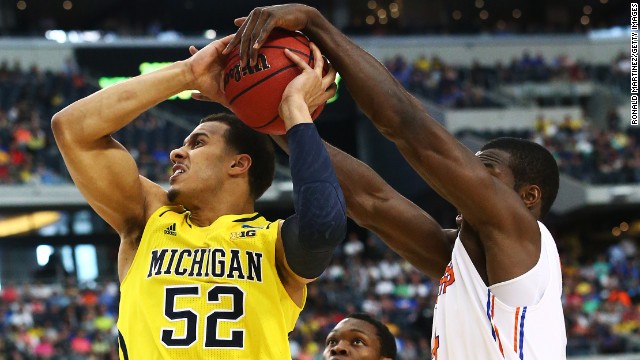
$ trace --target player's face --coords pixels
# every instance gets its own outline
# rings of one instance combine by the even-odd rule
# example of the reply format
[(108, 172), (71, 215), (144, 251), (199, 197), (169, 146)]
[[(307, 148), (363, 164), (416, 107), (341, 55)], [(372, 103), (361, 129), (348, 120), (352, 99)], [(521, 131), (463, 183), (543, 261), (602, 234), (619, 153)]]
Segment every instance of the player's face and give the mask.
[(229, 128), (225, 124), (218, 122), (206, 122), (197, 126), (185, 140), (183, 146), (171, 152), (170, 157), (173, 164), (173, 173), (170, 178), (169, 200), (184, 204), (184, 202), (193, 197), (197, 199), (199, 195), (216, 189), (224, 177), (224, 167), (231, 154), (227, 149), (223, 133)]
[(326, 341), (326, 346), (323, 353), (323, 360), (334, 360), (347, 359), (368, 360), (373, 359), (377, 360), (382, 359), (380, 352), (380, 342), (378, 337), (376, 328), (368, 322), (359, 319), (347, 318), (338, 323), (332, 331), (328, 335)]

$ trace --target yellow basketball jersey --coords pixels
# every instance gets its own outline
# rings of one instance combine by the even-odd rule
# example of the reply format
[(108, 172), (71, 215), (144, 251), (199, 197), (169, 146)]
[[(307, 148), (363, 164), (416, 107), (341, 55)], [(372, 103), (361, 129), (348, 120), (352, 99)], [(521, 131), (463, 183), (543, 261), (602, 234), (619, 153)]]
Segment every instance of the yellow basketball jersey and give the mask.
[(278, 359), (291, 359), (287, 334), (292, 331), (301, 309), (290, 298), (279, 278), (275, 264), (275, 248), (279, 222), (269, 222), (258, 214), (226, 215), (219, 218), (209, 227), (198, 227), (190, 222), (190, 213), (175, 207), (161, 207), (148, 220), (138, 249), (132, 264), (121, 286), (120, 313), (118, 323), (121, 359), (141, 360), (152, 359)]

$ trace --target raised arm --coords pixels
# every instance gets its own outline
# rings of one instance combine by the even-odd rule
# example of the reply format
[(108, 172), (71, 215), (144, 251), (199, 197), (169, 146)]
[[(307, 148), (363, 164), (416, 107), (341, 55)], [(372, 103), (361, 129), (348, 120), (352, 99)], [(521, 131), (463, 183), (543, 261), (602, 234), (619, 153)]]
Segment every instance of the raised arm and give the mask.
[[(539, 245), (539, 235), (536, 222), (515, 191), (491, 175), (482, 162), (431, 117), (417, 99), (407, 92), (379, 61), (359, 47), (332, 25), (315, 9), (304, 5), (289, 4), (254, 9), (248, 18), (238, 19), (239, 31), (228, 47), (240, 46), (242, 58), (254, 59), (259, 47), (266, 39), (271, 30), (276, 27), (302, 31), (319, 46), (340, 74), (351, 94), (364, 112), (384, 135), (394, 142), (411, 165), (431, 187), (463, 213), (465, 221), (478, 231), (478, 237), (490, 252), (487, 257), (497, 261), (495, 269), (489, 271), (489, 283), (510, 279), (515, 274), (521, 274), (532, 267), (537, 256), (535, 250)], [(515, 261), (502, 262), (499, 253), (505, 251), (513, 253)]]
[(292, 52), (285, 50), (286, 54), (303, 72), (289, 83), (283, 95), (279, 110), (280, 115), (285, 122), (286, 135), (291, 145), (290, 165), (294, 190), (293, 195), (295, 214), (281, 223), (276, 254), (280, 277), (291, 298), (300, 306), (302, 305), (304, 286), (320, 275), (329, 264), (336, 246), (344, 239), (346, 232), (346, 214), (344, 197), (327, 154), (310, 115), (315, 108), (336, 94), (334, 84), (336, 72), (332, 69), (323, 77), (323, 59), (317, 47), (312, 43), (311, 47), (316, 60), (313, 68)]
[(179, 61), (158, 71), (136, 77), (97, 92), (70, 105), (53, 116), (52, 125), (55, 138), (73, 180), (92, 208), (124, 238), (142, 229), (149, 213), (166, 201), (163, 189), (140, 176), (134, 160), (124, 147), (112, 138), (111, 134), (128, 124), (144, 111), (173, 95), (187, 89), (198, 89), (212, 99), (221, 99), (218, 84), (219, 80), (212, 74), (221, 74), (219, 56), (230, 38), (226, 38), (212, 43), (185, 61)]

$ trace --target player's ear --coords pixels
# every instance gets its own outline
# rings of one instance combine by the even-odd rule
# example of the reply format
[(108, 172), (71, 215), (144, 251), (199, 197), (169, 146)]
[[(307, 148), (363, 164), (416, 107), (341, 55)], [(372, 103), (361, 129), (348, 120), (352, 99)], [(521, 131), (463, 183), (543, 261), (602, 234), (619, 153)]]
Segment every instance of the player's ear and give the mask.
[(228, 168), (229, 172), (233, 175), (237, 175), (248, 171), (252, 163), (251, 157), (247, 154), (238, 154), (233, 157)]
[(536, 185), (524, 185), (520, 190), (520, 196), (523, 201), (527, 207), (527, 208), (531, 209), (537, 206), (541, 206), (541, 196), (542, 198), (541, 189)]

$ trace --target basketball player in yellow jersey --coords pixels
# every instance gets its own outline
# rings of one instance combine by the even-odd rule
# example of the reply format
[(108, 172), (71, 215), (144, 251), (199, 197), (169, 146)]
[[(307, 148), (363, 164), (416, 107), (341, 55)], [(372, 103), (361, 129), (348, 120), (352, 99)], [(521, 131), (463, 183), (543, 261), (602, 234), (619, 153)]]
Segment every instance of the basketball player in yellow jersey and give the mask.
[(228, 113), (206, 117), (170, 156), (174, 165), (168, 192), (139, 174), (134, 159), (111, 135), (149, 108), (175, 94), (192, 88), (199, 91), (198, 99), (216, 101), (226, 105), (220, 86), (225, 59), (221, 54), (230, 39), (224, 38), (213, 42), (199, 51), (191, 46), (191, 57), (152, 73), (139, 76), (102, 90), (72, 104), (55, 115), (52, 122), (55, 137), (73, 180), (89, 203), (120, 235), (118, 266), (121, 289), (119, 328), (120, 358), (125, 359), (288, 359), (290, 355), (287, 337), (305, 303), (306, 285), (324, 270), (336, 245), (344, 238), (346, 223), (344, 200), (328, 155), (311, 120), (310, 112), (335, 94), (333, 69), (322, 77), (323, 61), (319, 50), (312, 46), (316, 63), (313, 69), (291, 52), (284, 51), (303, 71), (291, 82), (284, 93), (279, 109), (287, 130), (294, 195), (295, 214), (284, 221), (269, 221), (254, 211), (254, 203), (271, 184), (274, 173), (274, 151), (268, 136), (252, 130)]

